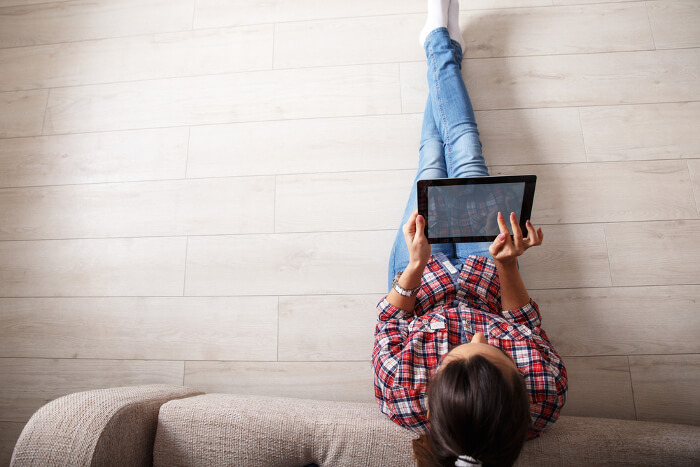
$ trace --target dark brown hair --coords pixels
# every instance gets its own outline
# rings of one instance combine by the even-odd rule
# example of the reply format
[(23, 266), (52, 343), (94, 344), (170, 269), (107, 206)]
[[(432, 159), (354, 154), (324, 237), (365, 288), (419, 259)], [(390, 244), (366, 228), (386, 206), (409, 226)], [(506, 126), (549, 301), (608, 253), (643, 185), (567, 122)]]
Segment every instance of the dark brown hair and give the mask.
[(512, 466), (521, 451), (531, 421), (528, 396), (523, 378), (515, 369), (501, 370), (488, 359), (480, 355), (475, 355), (469, 358), (453, 360), (433, 376), (427, 391), (429, 415), (430, 432), (413, 441), (414, 454), (420, 467), (454, 466), (458, 456), (467, 455), (482, 462), (484, 466)]

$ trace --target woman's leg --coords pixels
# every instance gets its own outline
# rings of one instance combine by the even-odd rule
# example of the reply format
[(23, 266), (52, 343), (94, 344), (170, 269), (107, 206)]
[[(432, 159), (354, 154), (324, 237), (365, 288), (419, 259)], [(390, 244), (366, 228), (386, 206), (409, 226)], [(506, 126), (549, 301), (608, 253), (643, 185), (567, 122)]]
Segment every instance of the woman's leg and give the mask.
[[(472, 105), (461, 72), (462, 50), (460, 44), (450, 38), (447, 28), (439, 28), (432, 31), (427, 37), (424, 45), (428, 62), (428, 73), (429, 95), (435, 125), (444, 143), (444, 152), (448, 177), (469, 177), (489, 175), (482, 152), (482, 148)], [(488, 249), (490, 242), (464, 243), (455, 245), (455, 253), (461, 264), (470, 255), (490, 256)]]
[[(433, 119), (433, 112), (429, 98), (424, 113), (419, 156), (419, 166), (398, 231), (391, 253), (388, 275), (388, 284), (389, 288), (397, 272), (403, 271), (409, 262), (409, 255), (403, 234), (402, 228), (412, 213), (417, 207), (417, 181), (422, 179), (447, 178), (448, 174), (445, 161), (443, 141)], [(455, 263), (456, 259), (453, 244), (432, 244), (430, 253), (442, 252)]]

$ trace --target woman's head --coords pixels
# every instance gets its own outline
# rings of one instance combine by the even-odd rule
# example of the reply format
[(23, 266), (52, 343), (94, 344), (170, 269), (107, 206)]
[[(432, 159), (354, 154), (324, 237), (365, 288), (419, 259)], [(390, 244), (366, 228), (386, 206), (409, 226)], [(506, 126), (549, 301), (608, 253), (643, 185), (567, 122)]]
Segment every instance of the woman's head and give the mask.
[(499, 348), (488, 344), (483, 334), (478, 333), (471, 342), (457, 347), (444, 357), (441, 365), (429, 384), (428, 393), (429, 418), (431, 427), (429, 436), (414, 444), (414, 449), (420, 465), (454, 465), (457, 456), (467, 455), (480, 461), (485, 465), (512, 465), (517, 458), (523, 445), (530, 422), (529, 402), (524, 382), (512, 358)]

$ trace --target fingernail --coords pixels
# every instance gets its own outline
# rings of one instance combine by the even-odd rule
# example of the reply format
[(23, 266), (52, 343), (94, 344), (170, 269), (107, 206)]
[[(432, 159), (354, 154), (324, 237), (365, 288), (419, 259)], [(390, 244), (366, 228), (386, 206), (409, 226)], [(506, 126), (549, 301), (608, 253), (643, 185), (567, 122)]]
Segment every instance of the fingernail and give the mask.
[(505, 238), (505, 233), (501, 233), (497, 238), (499, 241), (503, 241)]
[(526, 223), (527, 225), (531, 225), (531, 224), (530, 220), (527, 220)]

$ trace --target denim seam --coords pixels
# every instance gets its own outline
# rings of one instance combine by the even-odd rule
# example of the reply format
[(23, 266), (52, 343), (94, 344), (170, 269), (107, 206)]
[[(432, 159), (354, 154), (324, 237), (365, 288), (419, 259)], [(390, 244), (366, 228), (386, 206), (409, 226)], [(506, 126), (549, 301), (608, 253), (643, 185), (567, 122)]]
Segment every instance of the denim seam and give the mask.
[(433, 79), (437, 104), (444, 130), (444, 140), (443, 142), (446, 150), (445, 152), (448, 157), (446, 157), (446, 165), (448, 169), (448, 178), (454, 171), (452, 153), (452, 149), (449, 138), (449, 130), (447, 126), (447, 121), (440, 95), (440, 90), (439, 81), (437, 78), (437, 74), (436, 63), (432, 41), (430, 41), (430, 37), (441, 29), (439, 28), (430, 33), (426, 41), (429, 47), (429, 58), (431, 63), (431, 67), (433, 75), (432, 79)]

